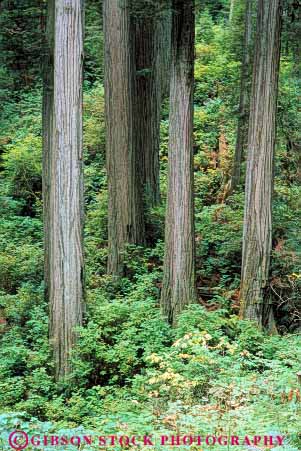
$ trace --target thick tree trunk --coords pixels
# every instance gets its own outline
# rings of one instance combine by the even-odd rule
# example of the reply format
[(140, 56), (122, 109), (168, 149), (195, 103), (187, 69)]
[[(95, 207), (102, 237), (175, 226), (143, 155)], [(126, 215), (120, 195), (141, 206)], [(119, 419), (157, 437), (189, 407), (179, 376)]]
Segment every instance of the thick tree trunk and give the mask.
[(83, 56), (83, 5), (81, 0), (50, 0), (49, 5), (48, 30), (48, 46), (51, 50), (48, 57), (48, 74), (45, 78), (46, 85), (44, 95), (44, 182), (43, 187), (44, 199), (45, 245), (45, 276), (46, 288), (50, 306), (50, 339), (54, 354), (56, 378), (61, 379), (70, 371), (69, 357), (76, 338), (75, 327), (82, 324), (83, 308), (83, 189), (82, 134), (82, 88)]
[(266, 321), (271, 322), (271, 306), (267, 305), (270, 262), (270, 257), (272, 246), (272, 201), (274, 153), (276, 129), (276, 118), (280, 49), (281, 19), (281, 9), (280, 0), (259, 0), (258, 7), (257, 34), (254, 65), (248, 140), (248, 155), (246, 181), (245, 208), (243, 242), (242, 272), (240, 297), (241, 305), (240, 314), (242, 318), (253, 320), (257, 322), (259, 326), (265, 326)]
[(193, 99), (194, 77), (193, 73), (194, 65), (194, 0), (173, 0), (172, 50), (170, 98), (169, 162), (167, 211), (165, 229), (165, 245), (164, 270), (161, 302), (163, 311), (171, 323), (175, 323), (176, 317), (187, 304), (194, 302), (196, 298), (195, 281), (194, 248), (194, 212), (193, 189)]
[(247, 142), (248, 134), (249, 105), (250, 89), (250, 70), (252, 55), (252, 44), (253, 12), (254, 0), (246, 0), (245, 3), (246, 10), (245, 11), (245, 24), (244, 45), (242, 63), (241, 72), (240, 93), (239, 114), (235, 149), (232, 174), (230, 185), (230, 192), (236, 189), (240, 182), (241, 174), (241, 165)]
[(142, 156), (137, 154), (134, 131), (134, 107), (133, 102), (135, 90), (135, 75), (134, 71), (135, 61), (134, 37), (132, 33), (130, 9), (127, 0), (122, 3), (118, 0), (104, 0), (105, 67), (106, 143), (108, 186), (108, 273), (117, 277), (122, 275), (124, 270), (123, 255), (127, 243), (140, 244), (144, 243), (143, 190), (143, 179), (137, 169)]

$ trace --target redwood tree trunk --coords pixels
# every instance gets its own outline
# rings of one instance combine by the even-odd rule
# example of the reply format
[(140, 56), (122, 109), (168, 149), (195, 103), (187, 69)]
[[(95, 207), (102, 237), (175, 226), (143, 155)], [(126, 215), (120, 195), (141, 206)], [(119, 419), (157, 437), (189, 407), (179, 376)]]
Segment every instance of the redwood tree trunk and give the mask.
[(54, 70), (53, 66), (54, 54), (54, 22), (55, 0), (49, 0), (47, 4), (47, 18), (45, 42), (45, 58), (43, 68), (43, 106), (42, 121), (43, 129), (42, 133), (43, 137), (43, 196), (43, 214), (44, 236), (44, 273), (45, 297), (49, 302), (49, 288), (50, 266), (50, 242), (49, 238), (50, 230), (50, 193), (51, 181), (50, 177), (51, 171), (51, 160), (50, 160), (53, 137), (53, 106)]
[(136, 65), (136, 86), (135, 119), (135, 133), (137, 150), (141, 156), (141, 160), (139, 164), (142, 169), (143, 185), (146, 206), (152, 207), (158, 204), (160, 200), (159, 171), (160, 120), (161, 100), (161, 92), (160, 81), (157, 77), (158, 73), (156, 69), (156, 16), (146, 17), (143, 13), (141, 16), (135, 20), (135, 43)]
[(271, 306), (267, 305), (267, 292), (269, 281), (270, 257), (272, 246), (272, 204), (274, 155), (276, 128), (276, 118), (280, 49), (281, 19), (281, 9), (280, 0), (258, 0), (257, 39), (255, 53), (248, 141), (248, 155), (246, 181), (245, 208), (243, 242), (242, 275), (240, 296), (241, 306), (240, 313), (242, 318), (253, 320), (257, 322), (259, 326), (265, 326), (267, 321), (271, 318)]
[(250, 68), (252, 56), (252, 46), (253, 10), (254, 0), (246, 0), (245, 21), (244, 45), (241, 71), (240, 94), (239, 113), (235, 151), (234, 155), (232, 175), (231, 180), (230, 191), (234, 191), (240, 182), (241, 174), (241, 166), (243, 157), (247, 142), (248, 132), (249, 107), (250, 87)]
[(106, 144), (108, 187), (108, 273), (116, 277), (121, 276), (124, 270), (123, 259), (123, 254), (128, 243), (139, 244), (144, 243), (143, 190), (143, 178), (137, 170), (142, 155), (137, 154), (134, 131), (134, 107), (133, 102), (135, 90), (135, 60), (134, 37), (132, 32), (130, 8), (128, 0), (121, 2), (117, 0), (104, 0), (105, 69), (105, 90)]
[(160, 10), (157, 17), (155, 34), (156, 36), (156, 61), (157, 79), (160, 80), (161, 99), (165, 100), (164, 99), (169, 96), (170, 86), (170, 73), (171, 51), (171, 38), (172, 16), (171, 0), (160, 0), (159, 2)]
[(50, 0), (49, 5), (49, 12), (47, 29), (49, 54), (47, 75), (45, 79), (44, 104), (44, 185), (45, 261), (45, 278), (50, 308), (50, 339), (54, 355), (56, 379), (64, 378), (70, 370), (69, 356), (76, 339), (75, 327), (82, 324), (83, 308), (83, 243), (82, 239), (83, 223), (83, 179), (82, 156), (82, 82), (83, 60), (83, 7), (82, 0)]
[(137, 171), (142, 171), (145, 206), (149, 208), (159, 204), (160, 200), (159, 165), (160, 130), (160, 122), (162, 98), (166, 95), (166, 88), (169, 79), (170, 45), (171, 32), (170, 13), (170, 0), (160, 0), (154, 5), (145, 0), (141, 0), (135, 3), (137, 10), (133, 11), (135, 40), (136, 74), (135, 118), (134, 122), (137, 151), (140, 156)]
[(164, 269), (161, 303), (164, 312), (171, 323), (175, 323), (177, 314), (181, 312), (184, 306), (196, 300), (195, 281), (194, 248), (194, 213), (193, 190), (193, 117), (194, 59), (194, 0), (173, 0), (173, 7), (171, 77), (170, 96), (170, 120), (169, 143), (168, 194), (165, 230), (165, 246)]

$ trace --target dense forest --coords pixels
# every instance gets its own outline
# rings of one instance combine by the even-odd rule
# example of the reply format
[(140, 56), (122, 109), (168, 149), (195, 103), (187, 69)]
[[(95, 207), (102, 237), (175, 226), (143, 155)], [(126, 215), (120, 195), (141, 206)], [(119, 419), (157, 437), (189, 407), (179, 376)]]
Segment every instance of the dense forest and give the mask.
[[(0, 299), (0, 443), (6, 451), (11, 430), (18, 429), (32, 435), (56, 435), (179, 436), (224, 436), (224, 443), (207, 443), (203, 449), (229, 449), (228, 436), (275, 436), (273, 443), (245, 443), (236, 450), (301, 449), (301, 392), (301, 4), (300, 0), (72, 0), (1, 0), (0, 5)], [(184, 442), (152, 445), (120, 442), (115, 445), (69, 444), (58, 449), (200, 449), (200, 444)], [(29, 444), (26, 449), (51, 451), (54, 446)], [(278, 447), (276, 437), (286, 438)]]

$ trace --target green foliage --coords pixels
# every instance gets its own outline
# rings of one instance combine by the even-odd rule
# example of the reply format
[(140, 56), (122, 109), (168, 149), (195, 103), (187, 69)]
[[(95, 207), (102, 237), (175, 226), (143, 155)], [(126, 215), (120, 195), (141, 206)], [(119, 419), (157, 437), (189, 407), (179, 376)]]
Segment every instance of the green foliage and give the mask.
[[(230, 174), (235, 141), (239, 92), (242, 16), (242, 2), (237, 2), (233, 28), (228, 27), (229, 1), (203, 1), (198, 4), (197, 25), (194, 151), (195, 195), (196, 262), (199, 303), (190, 306), (180, 315), (176, 328), (171, 328), (161, 315), (159, 304), (162, 275), (165, 203), (147, 213), (147, 240), (152, 247), (127, 246), (124, 256), (126, 276), (117, 283), (106, 275), (107, 243), (107, 185), (105, 164), (104, 108), (102, 60), (103, 35), (100, 2), (88, 0), (86, 6), (86, 78), (84, 95), (85, 207), (86, 213), (85, 236), (87, 301), (85, 323), (78, 331), (79, 339), (73, 354), (73, 372), (65, 383), (55, 384), (48, 340), (48, 307), (44, 304), (43, 279), (41, 172), (41, 93), (37, 68), (37, 50), (32, 43), (37, 43), (37, 5), (21, 0), (1, 16), (0, 48), (5, 61), (0, 70), (0, 96), (5, 102), (0, 117), (0, 149), (1, 155), (0, 202), (0, 409), (5, 412), (24, 412), (0, 415), (1, 438), (5, 444), (9, 433), (18, 423), (23, 430), (76, 434), (92, 428), (94, 432), (136, 434), (185, 431), (192, 433), (219, 431), (224, 434), (268, 433), (275, 430), (290, 435), (289, 449), (301, 446), (297, 433), (300, 423), (300, 393), (296, 374), (300, 369), (300, 341), (301, 246), (299, 232), (300, 212), (299, 159), (296, 145), (300, 140), (299, 81), (292, 46), (282, 60), (279, 103), (279, 130), (276, 154), (273, 245), (270, 290), (282, 336), (268, 336), (250, 323), (237, 319), (237, 302), (240, 274), (244, 194), (240, 189), (224, 201), (223, 192)], [(167, 193), (168, 105), (166, 101), (161, 126), (161, 187), (164, 202)], [(13, 67), (20, 54), (25, 55), (24, 68)], [(16, 23), (23, 7), (24, 22), (17, 30)], [(5, 35), (15, 32), (10, 50)], [(27, 75), (31, 77), (26, 88), (19, 90)]]
[(146, 355), (165, 346), (169, 339), (168, 327), (161, 317), (159, 309), (155, 306), (153, 280), (156, 275), (138, 275), (134, 291), (129, 290), (126, 296), (107, 301), (99, 289), (91, 292), (91, 297), (89, 301), (94, 307), (86, 327), (80, 331), (80, 339), (74, 355), (74, 375), (77, 385), (92, 383), (102, 385), (125, 384), (130, 376), (141, 370)]
[(0, 287), (8, 292), (14, 292), (21, 283), (28, 282), (36, 282), (37, 280), (41, 280), (42, 272), (41, 270), (43, 263), (41, 250), (32, 245), (25, 245), (21, 247), (12, 245), (6, 247), (5, 252), (0, 253)]
[(85, 73), (85, 79), (89, 84), (93, 84), (97, 80), (103, 80), (103, 44), (102, 21), (102, 3), (97, 0), (86, 0), (85, 5), (85, 39), (84, 43), (85, 57)]
[[(39, 79), (40, 75), (41, 55), (43, 55), (43, 38), (45, 11), (45, 1), (38, 2), (35, 0), (3, 0), (1, 5), (0, 24), (0, 58), (1, 66), (3, 71), (0, 75), (0, 80), (4, 81), (4, 85), (14, 96), (21, 90), (32, 88)], [(3, 80), (3, 74), (7, 74)]]
[(3, 156), (3, 165), (5, 173), (5, 176), (9, 181), (7, 192), (8, 195), (16, 199), (22, 199), (26, 204), (26, 208), (31, 209), (34, 202), (41, 198), (42, 181), (41, 178), (41, 138), (30, 134), (23, 139), (18, 140), (13, 144), (6, 145), (6, 152)]
[(14, 295), (1, 295), (0, 301), (2, 316), (5, 320), (2, 332), (0, 354), (1, 363), (0, 368), (0, 381), (1, 391), (0, 402), (1, 408), (18, 405), (21, 410), (43, 414), (45, 400), (51, 396), (55, 389), (53, 378), (49, 375), (51, 362), (48, 341), (48, 323), (46, 307), (42, 302), (42, 290), (36, 288), (32, 285), (26, 284)]
[(104, 136), (105, 132), (104, 127), (104, 92), (103, 88), (100, 84), (96, 83), (93, 87), (84, 93), (84, 147), (89, 161), (96, 158), (99, 154), (104, 154), (104, 147), (105, 143)]
[(229, 13), (230, 1), (228, 0), (197, 0), (196, 2), (196, 6), (200, 11), (202, 13), (205, 11), (209, 12), (214, 21), (221, 21), (221, 22), (228, 17)]

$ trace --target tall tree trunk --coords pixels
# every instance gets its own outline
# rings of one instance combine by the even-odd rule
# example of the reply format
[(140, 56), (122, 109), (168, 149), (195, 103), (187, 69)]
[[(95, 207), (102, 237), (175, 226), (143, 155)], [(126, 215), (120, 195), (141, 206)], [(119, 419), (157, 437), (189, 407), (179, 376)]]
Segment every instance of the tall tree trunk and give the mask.
[(195, 281), (194, 247), (195, 247), (194, 230), (193, 172), (193, 117), (194, 59), (194, 0), (173, 0), (173, 7), (171, 77), (170, 96), (170, 116), (168, 189), (167, 210), (165, 228), (165, 245), (164, 270), (161, 302), (163, 310), (171, 324), (175, 322), (176, 317), (187, 304), (194, 302), (196, 298)]
[(259, 0), (258, 7), (257, 34), (254, 64), (248, 142), (248, 155), (246, 181), (245, 208), (243, 242), (242, 272), (240, 297), (241, 305), (240, 314), (242, 318), (253, 320), (257, 322), (259, 326), (265, 326), (267, 321), (271, 320), (271, 307), (267, 303), (267, 294), (272, 244), (272, 202), (274, 154), (276, 130), (276, 117), (280, 52), (281, 16), (281, 0)]
[(133, 102), (135, 90), (135, 75), (134, 71), (135, 61), (134, 37), (132, 33), (130, 6), (127, 0), (122, 3), (118, 0), (104, 0), (105, 69), (105, 99), (107, 172), (108, 176), (108, 273), (117, 277), (121, 276), (124, 270), (123, 259), (125, 248), (128, 243), (139, 244), (144, 243), (143, 190), (143, 178), (137, 170), (141, 157), (137, 154), (135, 142), (134, 127), (134, 109)]
[(44, 103), (44, 175), (43, 191), (44, 195), (45, 250), (45, 276), (46, 288), (50, 306), (50, 339), (54, 355), (56, 377), (61, 380), (70, 370), (70, 352), (76, 340), (75, 327), (82, 324), (83, 308), (83, 243), (82, 239), (83, 225), (82, 113), (83, 32), (83, 7), (82, 0), (51, 0), (49, 4), (48, 27), (48, 73), (45, 78)]
[(170, 19), (170, 1), (161, 0), (152, 6), (144, 0), (140, 0), (134, 5), (140, 10), (133, 11), (134, 21), (136, 68), (136, 87), (135, 110), (135, 132), (137, 151), (141, 158), (139, 162), (138, 172), (142, 166), (143, 176), (143, 183), (145, 202), (147, 209), (160, 203), (159, 163), (160, 131), (160, 122), (162, 98), (166, 93), (166, 87), (168, 80), (171, 26)]
[(158, 204), (160, 200), (159, 171), (160, 120), (161, 100), (161, 92), (160, 81), (157, 77), (158, 73), (156, 69), (156, 17), (143, 15), (135, 20), (135, 42), (136, 64), (136, 91), (135, 114), (135, 133), (137, 150), (141, 155), (143, 175), (143, 184), (146, 207), (152, 207)]
[(241, 71), (240, 93), (239, 114), (235, 149), (232, 174), (230, 185), (230, 192), (236, 189), (240, 182), (241, 174), (241, 166), (243, 157), (247, 142), (248, 134), (249, 105), (250, 89), (250, 79), (251, 77), (250, 70), (252, 55), (252, 44), (253, 12), (254, 0), (245, 0), (245, 23), (244, 44)]
[(170, 86), (170, 74), (171, 52), (171, 38), (172, 16), (171, 0), (159, 0), (160, 11), (157, 18), (155, 36), (156, 34), (156, 61), (157, 79), (160, 80), (161, 96), (162, 101), (169, 96)]
[(53, 108), (54, 70), (53, 66), (54, 58), (54, 22), (55, 0), (49, 0), (47, 4), (46, 32), (44, 46), (44, 50), (45, 54), (43, 68), (43, 102), (42, 123), (43, 129), (42, 133), (43, 137), (43, 187), (42, 191), (43, 197), (43, 214), (44, 236), (44, 275), (45, 297), (49, 302), (50, 256), (50, 211), (51, 163), (50, 159), (53, 139)]

